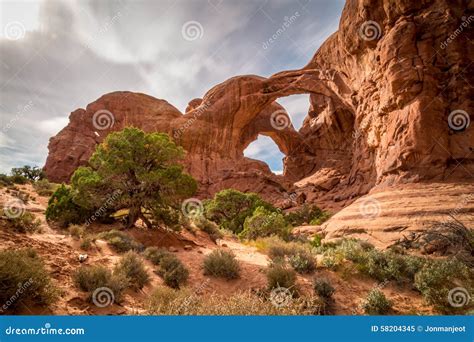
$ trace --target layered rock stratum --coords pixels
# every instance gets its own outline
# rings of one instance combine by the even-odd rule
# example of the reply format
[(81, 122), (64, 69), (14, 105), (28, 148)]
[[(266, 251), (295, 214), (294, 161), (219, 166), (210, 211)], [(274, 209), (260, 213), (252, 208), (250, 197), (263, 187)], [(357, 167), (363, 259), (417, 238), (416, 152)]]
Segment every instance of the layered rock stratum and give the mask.
[[(191, 100), (184, 114), (167, 102), (147, 95), (129, 92), (114, 92), (103, 96), (83, 109), (78, 109), (71, 113), (69, 124), (56, 136), (50, 139), (48, 159), (44, 168), (50, 181), (67, 182), (76, 168), (85, 164), (97, 145), (111, 132), (131, 125), (149, 132), (155, 131), (166, 132), (187, 151), (185, 167), (200, 183), (199, 196), (207, 197), (222, 189), (231, 187), (243, 191), (254, 191), (271, 201), (286, 208), (303, 202), (314, 203), (334, 211), (347, 206), (363, 195), (413, 184), (472, 184), (474, 180), (474, 126), (473, 122), (474, 48), (473, 43), (474, 3), (470, 1), (350, 0), (345, 5), (337, 32), (330, 36), (306, 66), (299, 70), (283, 71), (267, 78), (256, 76), (237, 76), (213, 87), (200, 99)], [(265, 163), (244, 157), (243, 151), (260, 134), (270, 137), (285, 155), (283, 175), (274, 175)], [(300, 130), (295, 130), (285, 109), (275, 101), (280, 98), (294, 94), (310, 94), (308, 114)]]

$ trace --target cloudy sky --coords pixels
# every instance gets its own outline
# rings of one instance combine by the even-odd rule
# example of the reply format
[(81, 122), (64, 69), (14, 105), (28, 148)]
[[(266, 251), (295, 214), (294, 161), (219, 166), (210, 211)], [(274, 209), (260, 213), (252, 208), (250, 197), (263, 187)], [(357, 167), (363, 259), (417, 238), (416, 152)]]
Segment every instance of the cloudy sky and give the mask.
[[(0, 0), (0, 172), (8, 172), (12, 167), (26, 164), (43, 166), (46, 158), (48, 140), (67, 124), (70, 112), (86, 105), (106, 93), (119, 90), (142, 92), (168, 101), (183, 112), (189, 100), (202, 96), (211, 87), (235, 75), (254, 74), (265, 76), (284, 70), (299, 68), (306, 64), (320, 45), (332, 33), (336, 31), (343, 5), (343, 0), (198, 0), (94, 1), (52, 0), (12, 1)], [(281, 171), (281, 154), (271, 140), (261, 137), (246, 150), (247, 156), (266, 161), (275, 172)], [(289, 112), (295, 127), (300, 127), (308, 108), (308, 95), (297, 95), (278, 100)], [(284, 28), (284, 33), (276, 34), (279, 28)]]

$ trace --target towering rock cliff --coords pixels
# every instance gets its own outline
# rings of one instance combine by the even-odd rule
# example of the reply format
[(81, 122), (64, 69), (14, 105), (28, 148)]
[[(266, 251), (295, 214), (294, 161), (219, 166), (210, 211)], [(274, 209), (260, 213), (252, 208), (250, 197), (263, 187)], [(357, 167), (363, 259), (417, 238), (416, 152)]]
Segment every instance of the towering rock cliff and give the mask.
[[(191, 100), (184, 115), (167, 102), (146, 95), (127, 92), (118, 92), (105, 95), (84, 108), (71, 113), (69, 125), (51, 139), (45, 171), (52, 181), (68, 181), (75, 168), (86, 163), (94, 148), (108, 133), (131, 125), (150, 131), (167, 132), (188, 151), (185, 163), (188, 171), (200, 181), (200, 195), (207, 196), (223, 188), (233, 187), (245, 191), (256, 191), (276, 203), (285, 202), (292, 192), (303, 193), (307, 201), (343, 206), (373, 188), (404, 183), (443, 181), (474, 181), (474, 145), (473, 102), (474, 68), (472, 64), (473, 44), (474, 3), (467, 1), (352, 0), (346, 3), (338, 30), (325, 42), (306, 66), (300, 70), (284, 71), (267, 78), (255, 76), (236, 76), (214, 87), (200, 99)], [(273, 175), (266, 164), (242, 156), (244, 150), (259, 134), (270, 136), (286, 156), (283, 176)], [(294, 94), (310, 94), (309, 112), (300, 131), (294, 129), (285, 110), (275, 100)]]

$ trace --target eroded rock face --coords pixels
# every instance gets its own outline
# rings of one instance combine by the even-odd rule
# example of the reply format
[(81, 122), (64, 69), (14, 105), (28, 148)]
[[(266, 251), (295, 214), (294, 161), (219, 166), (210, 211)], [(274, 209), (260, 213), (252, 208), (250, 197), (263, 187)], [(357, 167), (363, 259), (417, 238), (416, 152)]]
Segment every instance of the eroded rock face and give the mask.
[[(111, 130), (119, 130), (126, 126), (135, 126), (147, 131), (160, 131), (168, 133), (188, 151), (185, 163), (187, 170), (200, 181), (200, 196), (208, 196), (221, 189), (231, 187), (244, 191), (255, 191), (276, 203), (286, 201), (289, 193), (305, 194), (306, 201), (335, 209), (345, 206), (372, 188), (424, 181), (474, 181), (474, 124), (466, 125), (464, 130), (457, 130), (456, 122), (448, 124), (450, 113), (456, 111), (472, 122), (474, 71), (470, 56), (474, 55), (472, 30), (466, 29), (446, 45), (446, 39), (465, 21), (473, 15), (473, 5), (435, 1), (408, 1), (355, 0), (346, 2), (339, 28), (321, 47), (309, 63), (301, 70), (285, 71), (266, 78), (255, 76), (234, 77), (210, 89), (202, 99), (195, 99), (190, 102), (184, 115), (166, 101), (141, 94), (118, 92), (105, 95), (84, 109), (79, 109), (71, 114), (69, 125), (50, 141), (45, 171), (52, 181), (68, 181), (75, 168), (86, 163), (96, 146)], [(283, 176), (273, 175), (266, 164), (243, 157), (243, 151), (259, 134), (270, 136), (285, 155)], [(290, 125), (286, 111), (275, 101), (281, 97), (302, 93), (310, 94), (309, 112), (299, 133)], [(94, 128), (94, 114), (104, 109), (114, 115), (114, 125), (104, 130)]]

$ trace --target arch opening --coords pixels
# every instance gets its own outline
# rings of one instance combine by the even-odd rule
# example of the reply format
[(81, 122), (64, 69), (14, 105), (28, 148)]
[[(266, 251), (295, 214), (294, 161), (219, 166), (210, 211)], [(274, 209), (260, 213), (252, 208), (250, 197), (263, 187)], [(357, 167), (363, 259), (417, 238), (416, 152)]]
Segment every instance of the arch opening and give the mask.
[(280, 175), (283, 173), (283, 159), (285, 156), (285, 154), (281, 152), (277, 145), (273, 140), (273, 139), (265, 135), (259, 134), (256, 140), (252, 141), (245, 149), (243, 153), (245, 157), (253, 159), (258, 160), (267, 164), (273, 174)]

